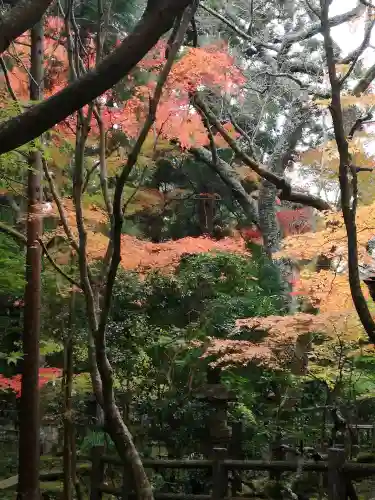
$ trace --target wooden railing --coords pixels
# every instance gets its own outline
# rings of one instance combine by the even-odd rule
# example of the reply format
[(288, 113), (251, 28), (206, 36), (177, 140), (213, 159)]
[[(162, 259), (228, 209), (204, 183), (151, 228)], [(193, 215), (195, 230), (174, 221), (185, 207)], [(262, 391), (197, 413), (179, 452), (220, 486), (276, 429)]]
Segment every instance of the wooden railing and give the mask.
[[(297, 461), (231, 460), (226, 458), (226, 450), (215, 448), (213, 460), (191, 460), (143, 459), (144, 468), (156, 470), (165, 469), (204, 469), (212, 471), (212, 495), (194, 494), (166, 493), (154, 492), (154, 500), (245, 500), (246, 496), (228, 496), (229, 484), (229, 471), (248, 471), (295, 472), (301, 468), (301, 463)], [(328, 460), (319, 462), (309, 460), (302, 463), (302, 471), (325, 473), (327, 478), (327, 491), (329, 500), (345, 500), (351, 497), (349, 490), (352, 485), (351, 481), (363, 477), (375, 475), (375, 464), (368, 464), (346, 461), (344, 450), (339, 448), (330, 448), (328, 454)], [(92, 450), (91, 493), (90, 500), (102, 500), (104, 493), (124, 499), (137, 498), (131, 485), (131, 474), (129, 470), (118, 458), (111, 456), (105, 456), (101, 447)], [(110, 464), (122, 467), (122, 486), (114, 487), (104, 484), (105, 464)]]

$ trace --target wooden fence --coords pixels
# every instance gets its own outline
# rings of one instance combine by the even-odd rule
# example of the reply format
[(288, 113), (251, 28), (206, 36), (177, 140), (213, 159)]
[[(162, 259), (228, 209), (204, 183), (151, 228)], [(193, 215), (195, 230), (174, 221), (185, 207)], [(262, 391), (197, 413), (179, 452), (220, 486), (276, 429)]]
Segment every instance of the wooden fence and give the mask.
[[(212, 478), (212, 490), (211, 495), (174, 493), (163, 493), (155, 492), (154, 496), (155, 500), (244, 500), (252, 497), (240, 496), (232, 489), (232, 496), (229, 495), (229, 471), (267, 471), (271, 473), (296, 472), (301, 469), (301, 463), (296, 461), (229, 460), (225, 449), (215, 448), (213, 460), (190, 460), (144, 459), (143, 463), (145, 468), (154, 470), (169, 469), (186, 469), (190, 470), (199, 469), (211, 470)], [(329, 500), (344, 500), (357, 497), (352, 496), (353, 480), (375, 475), (375, 464), (347, 462), (345, 450), (340, 448), (329, 448), (327, 461), (316, 462), (311, 460), (302, 463), (302, 472), (316, 472), (325, 474), (327, 479), (326, 486)], [(117, 458), (104, 455), (101, 446), (92, 450), (91, 489), (90, 500), (102, 500), (103, 492), (125, 500), (137, 497), (131, 485), (131, 475), (128, 468)], [(110, 464), (122, 467), (122, 486), (115, 488), (104, 483), (105, 469), (105, 464)]]

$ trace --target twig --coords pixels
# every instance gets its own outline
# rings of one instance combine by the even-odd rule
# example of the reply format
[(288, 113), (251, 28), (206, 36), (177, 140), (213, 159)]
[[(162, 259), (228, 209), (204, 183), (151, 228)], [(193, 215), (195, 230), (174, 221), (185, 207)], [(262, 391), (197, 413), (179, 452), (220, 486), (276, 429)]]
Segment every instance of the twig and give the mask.
[(231, 113), (229, 111), (228, 113), (229, 117), (234, 128), (247, 142), (249, 146), (251, 155), (254, 159), (254, 160), (258, 162), (258, 159), (256, 154), (254, 150), (253, 143), (250, 137), (238, 124)]
[(127, 208), (138, 192), (141, 186), (144, 179), (146, 173), (148, 169), (148, 168), (147, 164), (143, 169), (140, 179), (138, 183), (138, 184), (124, 204), (122, 210), (123, 213), (125, 213)]
[(44, 174), (48, 182), (53, 198), (58, 210), (60, 219), (63, 226), (64, 231), (72, 248), (78, 253), (80, 251), (79, 247), (69, 226), (63, 205), (61, 199), (54, 182), (48, 168), (48, 165), (44, 157), (42, 160)]
[(268, 49), (270, 50), (277, 51), (277, 47), (273, 45), (269, 44), (262, 43), (258, 40), (254, 41), (253, 37), (248, 34), (241, 29), (228, 19), (215, 10), (211, 8), (203, 2), (200, 2), (199, 6), (207, 12), (214, 16), (225, 24), (229, 27), (238, 35), (242, 38), (250, 42)]
[(348, 140), (352, 140), (354, 135), (356, 131), (360, 130), (363, 124), (370, 121), (373, 117), (373, 113), (375, 109), (375, 106), (372, 106), (366, 113), (363, 117), (358, 118), (354, 124), (351, 128), (347, 137)]
[[(18, 101), (17, 97), (14, 92), (9, 78), (8, 71), (6, 65), (2, 56), (0, 56), (0, 65), (3, 72), (7, 88), (8, 91), (12, 98), (15, 103), (19, 104)], [(20, 106), (18, 106), (19, 108), (19, 112), (23, 111), (22, 110)]]

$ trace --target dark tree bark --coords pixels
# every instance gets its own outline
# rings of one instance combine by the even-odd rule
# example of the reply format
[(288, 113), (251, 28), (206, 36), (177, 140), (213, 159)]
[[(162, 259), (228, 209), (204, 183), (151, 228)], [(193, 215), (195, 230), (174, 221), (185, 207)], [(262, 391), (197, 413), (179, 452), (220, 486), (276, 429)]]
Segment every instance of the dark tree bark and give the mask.
[(12, 41), (36, 24), (41, 18), (53, 0), (19, 0), (15, 6), (9, 11), (3, 15), (0, 21), (0, 55), (8, 48)]
[[(39, 483), (39, 462), (40, 448), (39, 444), (40, 420), (39, 371), (39, 345), (40, 323), (41, 289), (41, 264), (42, 250), (39, 240), (42, 230), (40, 211), (41, 173), (42, 169), (41, 156), (40, 152), (32, 152), (30, 156), (30, 165), (28, 177), (28, 208), (27, 231), (26, 278), (24, 317), (22, 379), (22, 392), (20, 404), (19, 465), (19, 479), (17, 500), (40, 500)], [(43, 70), (43, 22), (39, 21), (31, 31), (31, 64), (30, 95), (31, 100), (39, 100), (42, 94)]]
[(70, 84), (66, 88), (20, 115), (13, 118), (0, 125), (0, 154), (13, 150), (34, 139), (84, 106), (112, 87), (122, 78), (127, 75), (157, 42), (161, 36), (171, 28), (176, 17), (190, 4), (192, 0), (161, 0), (149, 3), (151, 5), (133, 31), (122, 43), (120, 47), (115, 50), (108, 56), (94, 69)]

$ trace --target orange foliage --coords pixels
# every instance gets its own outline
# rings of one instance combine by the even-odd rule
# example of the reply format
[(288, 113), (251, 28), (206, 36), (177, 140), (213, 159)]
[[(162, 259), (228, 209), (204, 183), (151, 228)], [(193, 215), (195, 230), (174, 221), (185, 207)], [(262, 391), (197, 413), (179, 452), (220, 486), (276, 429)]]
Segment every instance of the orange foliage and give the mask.
[(342, 318), (341, 314), (334, 316), (325, 314), (315, 315), (301, 313), (289, 316), (275, 316), (240, 319), (235, 323), (239, 329), (264, 333), (264, 337), (259, 342), (244, 340), (221, 339), (211, 338), (202, 357), (205, 358), (213, 356), (217, 359), (211, 364), (226, 367), (236, 365), (246, 365), (251, 362), (256, 362), (274, 368), (281, 368), (293, 360), (295, 353), (296, 343), (300, 337), (304, 336), (308, 333), (319, 332), (327, 332), (327, 325), (330, 325), (332, 334), (336, 329), (336, 322)]
[[(190, 103), (189, 94), (202, 87), (212, 88), (221, 93), (239, 93), (241, 87), (245, 81), (243, 74), (234, 64), (234, 60), (228, 54), (227, 47), (214, 45), (201, 48), (187, 48), (184, 54), (174, 65), (163, 90), (163, 96), (158, 107), (156, 119), (156, 129), (162, 138), (177, 139), (182, 148), (186, 148), (196, 145), (207, 145), (207, 134), (200, 117)], [(127, 101), (121, 109), (113, 109), (106, 115), (106, 119), (119, 124), (128, 136), (133, 137), (137, 135), (145, 117), (148, 111), (148, 102), (156, 84), (155, 80), (151, 80), (148, 85), (142, 85), (137, 87), (132, 98)], [(159, 69), (164, 61), (165, 43), (160, 41), (153, 50), (141, 61), (139, 68), (144, 71)], [(233, 137), (238, 137), (237, 133), (230, 124), (224, 124), (228, 131)], [(217, 133), (215, 139), (219, 148), (227, 145)]]
[[(133, 270), (144, 273), (154, 270), (161, 270), (167, 272), (173, 271), (184, 254), (197, 254), (207, 252), (231, 252), (249, 255), (244, 239), (238, 234), (234, 237), (228, 237), (217, 241), (206, 236), (198, 237), (187, 237), (177, 240), (160, 243), (154, 243), (123, 234), (121, 244), (121, 265), (124, 269)], [(107, 216), (100, 208), (92, 207), (82, 209), (87, 232), (87, 252), (90, 260), (101, 259), (105, 255), (109, 238), (100, 232), (100, 225), (107, 221)], [(64, 198), (63, 202), (66, 218), (73, 234), (77, 237), (78, 233), (76, 227), (75, 209), (72, 200)], [(65, 236), (64, 229), (60, 226), (52, 234)], [(53, 214), (58, 217), (57, 207), (53, 207)], [(51, 232), (46, 237), (51, 239)]]
[(173, 270), (178, 264), (181, 258), (185, 254), (196, 254), (208, 252), (230, 252), (246, 254), (247, 252), (243, 239), (239, 238), (225, 238), (219, 241), (206, 237), (186, 237), (178, 240), (159, 243), (158, 244), (140, 240), (127, 235), (123, 235), (121, 254), (122, 259), (121, 264), (123, 268), (143, 272), (148, 272), (156, 269), (168, 272)]
[[(300, 280), (295, 290), (296, 294), (304, 296), (308, 299), (314, 307), (318, 308), (320, 312), (324, 313), (335, 312), (353, 312), (353, 304), (347, 274), (338, 274), (328, 270), (322, 270), (318, 272), (303, 271), (300, 276)], [(363, 285), (363, 293), (367, 299), (369, 296), (367, 286)]]
[[(235, 66), (233, 58), (229, 56), (227, 46), (221, 44), (207, 46), (203, 48), (187, 48), (180, 59), (175, 63), (163, 90), (163, 95), (157, 111), (156, 126), (150, 135), (156, 143), (158, 138), (177, 139), (182, 148), (207, 144), (207, 134), (200, 117), (190, 104), (189, 94), (200, 88), (209, 87), (220, 93), (238, 94), (245, 81), (241, 71)], [(138, 134), (148, 111), (149, 98), (153, 93), (157, 80), (152, 77), (152, 73), (157, 73), (165, 63), (165, 42), (160, 41), (138, 65), (138, 71), (148, 73), (149, 82), (145, 85), (136, 85), (134, 76), (130, 75), (125, 79), (125, 83), (133, 92), (133, 96), (121, 105), (117, 102), (115, 107), (108, 107), (104, 104), (111, 93), (107, 92), (102, 98), (102, 119), (107, 129), (119, 126), (130, 138), (135, 138)], [(66, 86), (68, 79), (68, 56), (64, 22), (59, 18), (49, 16), (46, 20), (45, 56), (45, 96), (48, 97)], [(25, 33), (16, 40), (8, 52), (12, 68), (8, 75), (13, 89), (20, 99), (28, 100), (30, 44), (30, 33)], [(63, 133), (66, 138), (73, 139), (75, 132), (76, 118), (73, 114), (57, 127), (58, 131)], [(95, 46), (93, 38), (89, 36), (85, 43), (86, 55), (83, 62), (88, 69), (95, 65)], [(91, 133), (95, 136), (99, 132), (97, 123), (94, 117), (91, 124)], [(231, 125), (226, 125), (231, 135), (236, 138), (237, 133)], [(220, 135), (216, 135), (218, 147), (225, 145)]]
[[(324, 214), (325, 228), (320, 231), (287, 237), (283, 241), (283, 249), (280, 255), (286, 255), (296, 260), (311, 260), (320, 255), (324, 255), (330, 258), (347, 259), (347, 243), (346, 232), (343, 219), (341, 213), (335, 212), (327, 212)], [(359, 250), (359, 254), (362, 261), (367, 262), (369, 258), (366, 251), (366, 245), (370, 238), (374, 236), (375, 232), (375, 203), (371, 205), (359, 207), (357, 213), (357, 226)]]

